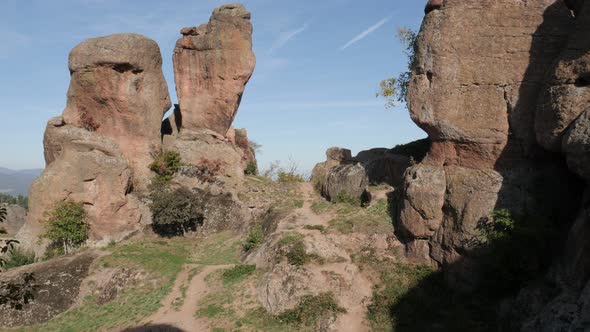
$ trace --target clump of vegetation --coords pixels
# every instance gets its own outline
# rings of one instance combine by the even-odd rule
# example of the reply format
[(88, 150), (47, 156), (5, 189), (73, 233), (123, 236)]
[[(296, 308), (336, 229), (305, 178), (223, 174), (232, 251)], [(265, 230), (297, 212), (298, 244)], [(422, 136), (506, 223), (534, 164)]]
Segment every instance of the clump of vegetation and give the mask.
[(333, 293), (329, 292), (316, 295), (309, 295), (303, 296), (299, 303), (295, 308), (286, 311), (279, 315), (278, 319), (283, 322), (296, 326), (317, 327), (323, 323), (329, 322), (335, 320), (339, 314), (346, 313), (345, 309), (339, 306), (334, 297)]
[(5, 262), (4, 269), (8, 270), (19, 267), (35, 263), (36, 259), (34, 252), (25, 250), (18, 247), (13, 247), (8, 252), (8, 258)]
[(67, 254), (84, 244), (88, 238), (89, 226), (87, 222), (87, 214), (84, 208), (83, 202), (65, 201), (57, 204), (54, 210), (49, 213), (49, 218), (45, 223), (45, 233), (41, 236), (52, 241), (51, 245), (58, 253)]
[(241, 281), (243, 280), (253, 273), (256, 269), (256, 265), (237, 265), (230, 269), (225, 270), (222, 275), (222, 279), (225, 284), (229, 284)]
[(243, 247), (244, 250), (247, 251), (254, 249), (258, 247), (263, 243), (264, 239), (264, 233), (261, 225), (257, 225), (253, 227), (252, 227), (249, 232), (244, 242)]
[(257, 165), (256, 163), (251, 161), (250, 163), (249, 161), (244, 171), (244, 174), (247, 175), (255, 176), (258, 174), (258, 170)]
[(302, 175), (295, 173), (289, 172), (282, 170), (278, 172), (278, 182), (281, 183), (301, 183), (306, 181), (304, 177)]
[(550, 260), (543, 259), (551, 254), (554, 234), (556, 233), (548, 220), (541, 218), (532, 218), (523, 216), (515, 217), (509, 210), (495, 210), (491, 214), (491, 220), (482, 220), (478, 226), (481, 234), (476, 249), (483, 250), (482, 288), (489, 289), (492, 294), (509, 294), (523, 287), (528, 280), (534, 279), (550, 264)]
[(361, 199), (357, 197), (353, 197), (345, 192), (341, 192), (337, 194), (337, 195), (332, 201), (333, 203), (338, 204), (347, 204), (355, 206), (361, 206), (362, 204)]
[(201, 159), (198, 165), (195, 165), (199, 173), (200, 173), (198, 177), (203, 181), (213, 183), (217, 181), (217, 176), (221, 175), (224, 171), (224, 163), (222, 160), (218, 159), (211, 160), (206, 158), (201, 158)]
[(431, 145), (431, 141), (429, 138), (425, 138), (405, 144), (397, 145), (389, 151), (394, 154), (403, 155), (411, 158), (417, 163), (421, 162), (424, 158), (430, 149)]
[(317, 201), (313, 203), (312, 204), (310, 208), (311, 208), (312, 212), (319, 215), (327, 211), (332, 207), (330, 203), (322, 200), (323, 201)]
[[(437, 330), (444, 331), (494, 331), (495, 308), (485, 301), (485, 297), (455, 291), (448, 286), (442, 273), (428, 266), (399, 263), (386, 258), (379, 258), (373, 249), (365, 248), (359, 253), (353, 256), (353, 260), (363, 269), (369, 269), (375, 272), (378, 279), (370, 302), (367, 308), (367, 318), (372, 330), (377, 331), (406, 331), (413, 332)], [(418, 321), (415, 317), (422, 317)]]
[(316, 254), (309, 254), (307, 253), (305, 245), (303, 241), (304, 235), (299, 233), (292, 233), (283, 237), (278, 243), (278, 244), (283, 255), (287, 260), (289, 264), (297, 266), (302, 266), (307, 264), (313, 261), (323, 264), (325, 259)]
[(28, 210), (28, 197), (22, 195), (14, 196), (2, 193), (0, 193), (0, 204), (7, 204), (12, 205), (10, 204), (18, 205)]
[(323, 225), (306, 225), (305, 224), (304, 229), (311, 230), (316, 230), (321, 232), (322, 233), (326, 233), (327, 230), (326, 229)]
[(180, 154), (172, 151), (168, 151), (160, 154), (156, 156), (154, 160), (150, 165), (150, 170), (157, 174), (158, 179), (165, 181), (171, 180), (174, 175), (183, 165)]
[(397, 38), (405, 48), (404, 53), (408, 57), (407, 71), (400, 73), (397, 78), (390, 78), (383, 80), (380, 84), (379, 90), (376, 95), (378, 97), (382, 97), (386, 99), (386, 108), (390, 108), (395, 106), (397, 102), (403, 102), (408, 104), (408, 89), (410, 82), (412, 70), (416, 61), (415, 48), (418, 34), (416, 32), (406, 28), (400, 28), (397, 33)]
[(366, 209), (356, 205), (346, 204), (337, 204), (333, 207), (336, 209), (337, 216), (333, 219), (329, 221), (329, 226), (344, 234), (356, 233), (375, 234), (391, 233), (393, 230), (393, 224), (387, 200), (383, 199)]
[(150, 194), (151, 202), (150, 207), (153, 218), (152, 229), (159, 235), (168, 237), (186, 235), (187, 232), (193, 232), (197, 230), (197, 227), (202, 225), (203, 219), (202, 203), (200, 197), (188, 188), (181, 187), (174, 190), (166, 189), (155, 190)]

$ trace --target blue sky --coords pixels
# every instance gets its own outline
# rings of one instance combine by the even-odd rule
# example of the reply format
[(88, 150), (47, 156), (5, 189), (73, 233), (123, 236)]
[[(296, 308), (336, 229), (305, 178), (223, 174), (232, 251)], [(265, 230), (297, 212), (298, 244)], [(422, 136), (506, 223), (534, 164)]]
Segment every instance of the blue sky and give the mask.
[[(242, 2), (252, 14), (254, 48), (257, 58), (257, 68), (247, 88), (234, 126), (247, 128), (250, 138), (264, 146), (258, 160), (263, 168), (272, 161), (293, 159), (299, 163), (302, 170), (310, 170), (314, 164), (325, 159), (324, 151), (331, 146), (344, 146), (355, 152), (372, 147), (389, 147), (427, 136), (412, 123), (403, 105), (386, 110), (383, 101), (374, 97), (380, 80), (393, 76), (404, 70), (406, 60), (394, 33), (401, 27), (418, 28), (423, 16), (424, 1), (380, 0), (251, 0)], [(0, 166), (17, 169), (44, 167), (42, 141), (45, 124), (49, 118), (60, 114), (65, 106), (69, 77), (67, 62), (69, 51), (86, 38), (124, 32), (138, 32), (156, 40), (161, 48), (164, 60), (164, 69), (172, 100), (176, 101), (172, 65), (172, 53), (180, 28), (206, 23), (213, 9), (227, 2), (208, 0), (2, 0), (0, 12), (0, 115), (4, 119), (0, 123)]]

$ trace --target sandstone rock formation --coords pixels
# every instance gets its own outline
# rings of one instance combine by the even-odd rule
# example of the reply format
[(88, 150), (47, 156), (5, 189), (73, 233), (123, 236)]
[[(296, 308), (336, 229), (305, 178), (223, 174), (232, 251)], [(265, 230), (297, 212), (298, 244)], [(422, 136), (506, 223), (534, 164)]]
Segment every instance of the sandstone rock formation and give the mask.
[(161, 69), (162, 61), (158, 45), (148, 38), (134, 34), (120, 34), (86, 40), (71, 51), (69, 65), (72, 78), (68, 95), (67, 106), (62, 117), (53, 118), (48, 122), (44, 139), (46, 168), (42, 174), (33, 184), (30, 191), (30, 211), (25, 225), (18, 234), (18, 238), (26, 245), (42, 252), (44, 248), (37, 245), (38, 238), (43, 232), (43, 221), (58, 202), (69, 200), (84, 202), (90, 227), (89, 241), (95, 244), (106, 244), (114, 240), (120, 240), (142, 228), (141, 222), (150, 223), (149, 211), (132, 192), (136, 190), (144, 190), (152, 177), (148, 167), (154, 155), (161, 150), (160, 129), (162, 115), (170, 106), (166, 83)]
[(183, 36), (178, 40), (173, 56), (175, 73), (176, 87), (179, 103), (171, 117), (165, 120), (162, 130), (165, 151), (177, 151), (186, 162), (197, 165), (204, 159), (221, 161), (227, 166), (224, 170), (226, 181), (235, 185), (239, 182), (248, 163), (256, 163), (254, 152), (250, 149), (246, 129), (234, 129), (231, 125), (237, 112), (244, 89), (254, 69), (255, 59), (252, 49), (252, 26), (250, 22), (250, 13), (241, 5), (224, 5), (214, 10), (209, 23), (197, 27), (181, 29)]
[(410, 166), (410, 158), (406, 156), (396, 154), (385, 148), (377, 148), (359, 152), (354, 158), (354, 159), (362, 164), (366, 171), (370, 184), (377, 185), (385, 183), (395, 187), (400, 186), (403, 182), (404, 171)]
[(46, 168), (39, 178), (32, 184), (29, 198), (30, 208), (26, 223), (19, 233), (18, 238), (26, 244), (36, 247), (37, 238), (42, 234), (47, 213), (53, 209), (58, 202), (69, 200), (84, 202), (89, 220), (91, 241), (106, 244), (113, 240), (119, 240), (138, 230), (141, 226), (140, 222), (147, 219), (145, 208), (136, 197), (130, 194), (133, 187), (133, 172), (116, 143), (111, 139), (65, 123), (61, 116), (50, 120), (46, 128), (45, 147), (48, 162)]
[[(496, 209), (508, 208), (515, 213), (537, 215), (549, 210), (566, 212), (577, 204), (578, 191), (562, 162), (540, 148), (537, 143), (534, 123), (538, 97), (543, 88), (546, 71), (558, 57), (573, 27), (572, 16), (563, 3), (548, 0), (529, 2), (507, 0), (495, 1), (470, 1), (446, 0), (443, 6), (426, 14), (417, 40), (416, 57), (408, 94), (411, 118), (428, 134), (433, 144), (424, 161), (406, 171), (396, 231), (405, 242), (409, 257), (424, 263), (454, 267), (448, 279), (468, 288), (475, 280), (471, 250), (467, 244), (478, 234), (477, 225)], [(554, 183), (541, 180), (560, 178)]]
[(242, 5), (233, 4), (219, 7), (214, 10), (209, 23), (196, 27), (184, 28), (181, 32), (183, 36), (178, 40), (174, 53), (174, 65), (176, 88), (182, 115), (180, 128), (191, 130), (202, 128), (213, 130), (221, 135), (225, 135), (233, 122), (239, 106), (245, 86), (253, 72), (255, 64), (255, 57), (252, 51), (252, 26), (250, 22), (250, 14)]
[(24, 224), (27, 211), (22, 207), (18, 205), (4, 205), (0, 204), (0, 206), (4, 206), (6, 209), (6, 220), (0, 224), (0, 229), (4, 229), (6, 232), (6, 234), (13, 235), (17, 233)]
[(326, 161), (316, 164), (312, 171), (311, 180), (318, 190), (324, 185), (329, 170), (337, 166), (346, 164), (352, 162), (352, 156), (350, 150), (338, 147), (332, 147), (327, 149), (326, 154)]
[(162, 117), (171, 106), (167, 85), (162, 72), (162, 59), (159, 47), (153, 40), (137, 34), (119, 34), (105, 37), (89, 39), (74, 48), (70, 54), (69, 65), (71, 80), (68, 96), (67, 106), (63, 114), (65, 123), (94, 132), (102, 136), (110, 138), (118, 145), (136, 175), (135, 180), (140, 187), (145, 187), (145, 181), (139, 181), (150, 177), (148, 166), (154, 154), (160, 151), (160, 132)]
[(370, 198), (367, 191), (369, 180), (366, 171), (363, 166), (357, 163), (349, 164), (337, 166), (329, 170), (324, 183), (321, 189), (321, 193), (323, 197), (330, 201), (341, 199), (347, 200), (348, 199), (356, 200), (357, 199), (362, 202), (367, 202)]

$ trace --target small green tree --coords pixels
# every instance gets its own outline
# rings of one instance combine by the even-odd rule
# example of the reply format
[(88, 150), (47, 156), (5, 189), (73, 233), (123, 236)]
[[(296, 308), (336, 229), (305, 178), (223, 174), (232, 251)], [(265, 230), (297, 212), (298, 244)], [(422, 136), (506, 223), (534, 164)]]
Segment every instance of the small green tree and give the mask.
[(150, 170), (156, 173), (160, 179), (165, 181), (169, 181), (180, 168), (183, 164), (179, 153), (171, 151), (162, 153), (155, 157), (154, 161), (150, 165)]
[(63, 247), (63, 254), (68, 254), (74, 249), (85, 243), (88, 238), (89, 225), (87, 223), (87, 215), (82, 202), (65, 201), (59, 203), (54, 210), (49, 213), (49, 218), (46, 222), (46, 228), (43, 236), (53, 242), (53, 245)]
[(408, 103), (407, 96), (412, 70), (416, 61), (415, 49), (418, 34), (414, 31), (406, 28), (400, 28), (397, 33), (397, 38), (405, 48), (403, 52), (408, 57), (407, 70), (399, 74), (397, 78), (389, 78), (384, 80), (380, 83), (380, 87), (376, 95), (378, 97), (382, 97), (386, 99), (386, 108), (390, 108), (395, 106), (397, 102), (401, 102)]

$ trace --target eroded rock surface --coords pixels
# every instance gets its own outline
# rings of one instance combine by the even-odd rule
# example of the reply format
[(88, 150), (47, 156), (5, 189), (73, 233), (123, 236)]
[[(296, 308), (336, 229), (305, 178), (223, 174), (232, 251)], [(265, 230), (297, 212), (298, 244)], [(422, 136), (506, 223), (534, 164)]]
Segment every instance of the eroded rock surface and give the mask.
[(65, 123), (92, 131), (102, 136), (110, 138), (118, 145), (134, 172), (137, 185), (145, 187), (146, 181), (150, 176), (148, 167), (153, 156), (159, 152), (161, 144), (160, 135), (162, 116), (171, 106), (167, 85), (162, 72), (162, 58), (157, 43), (146, 37), (136, 34), (117, 34), (111, 36), (89, 39), (75, 47), (70, 54), (69, 65), (71, 80), (68, 96), (67, 106), (63, 114)]
[[(565, 212), (577, 203), (578, 189), (570, 185), (574, 180), (559, 159), (542, 150), (536, 142), (535, 119), (538, 98), (543, 90), (546, 72), (560, 55), (574, 26), (571, 13), (563, 3), (548, 0), (531, 2), (505, 0), (497, 1), (471, 1), (446, 0), (425, 16), (417, 41), (416, 58), (409, 88), (409, 104), (411, 117), (432, 139), (431, 149), (423, 161), (406, 172), (396, 231), (405, 242), (408, 255), (415, 260), (453, 268), (448, 279), (463, 287), (475, 281), (471, 248), (466, 244), (478, 234), (477, 223), (486, 220), (492, 210), (507, 208), (513, 211), (534, 215), (552, 207)], [(552, 189), (540, 188), (539, 179), (561, 178)]]
[(2, 318), (0, 322), (0, 327), (6, 328), (28, 326), (46, 321), (67, 310), (76, 303), (83, 280), (88, 276), (91, 265), (101, 255), (97, 252), (89, 251), (78, 255), (55, 259), (49, 261), (22, 267), (0, 274), (0, 281), (16, 283), (21, 283), (23, 273), (33, 273), (35, 278), (34, 284), (39, 287), (34, 293), (34, 299), (31, 303), (24, 305), (23, 310), (14, 310), (4, 306), (0, 306), (0, 314)]
[(219, 7), (214, 10), (209, 23), (196, 27), (185, 28), (180, 32), (184, 35), (177, 42), (174, 52), (174, 65), (176, 88), (182, 115), (180, 128), (192, 130), (202, 128), (213, 130), (221, 135), (226, 135), (236, 115), (245, 87), (253, 72), (255, 64), (255, 57), (252, 51), (252, 26), (250, 22), (250, 14), (242, 5), (234, 4)]

